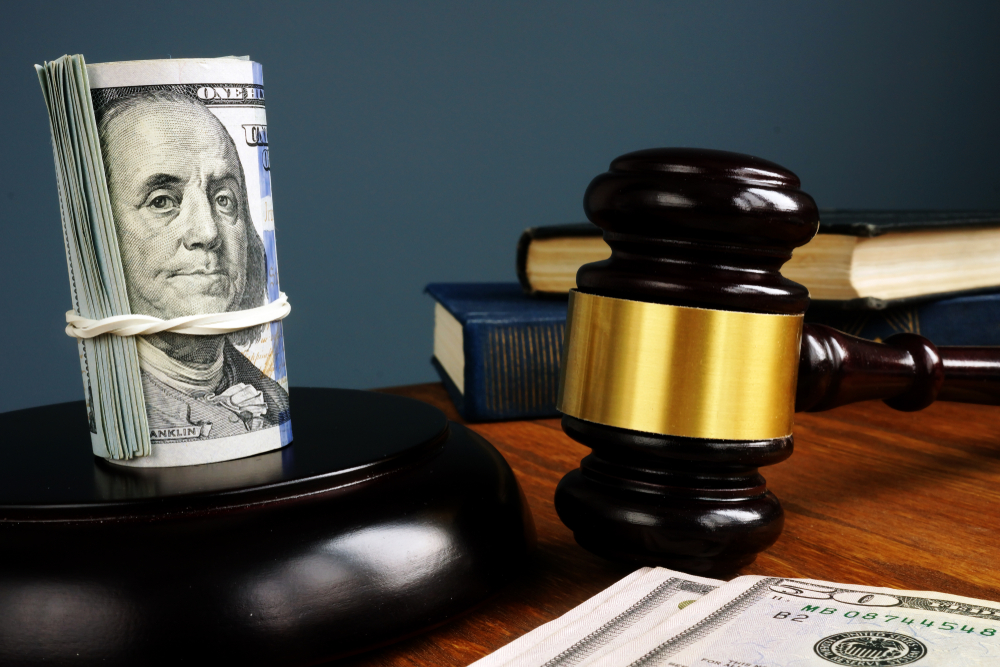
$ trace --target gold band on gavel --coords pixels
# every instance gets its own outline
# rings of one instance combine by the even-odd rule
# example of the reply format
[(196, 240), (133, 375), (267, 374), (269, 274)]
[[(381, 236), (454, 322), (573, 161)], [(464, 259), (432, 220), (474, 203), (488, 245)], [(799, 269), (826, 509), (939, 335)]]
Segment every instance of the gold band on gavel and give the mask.
[(591, 422), (648, 433), (722, 440), (761, 440), (791, 435), (803, 317), (724, 311), (649, 303), (570, 292), (566, 340), (561, 371), (558, 410), (567, 415)]

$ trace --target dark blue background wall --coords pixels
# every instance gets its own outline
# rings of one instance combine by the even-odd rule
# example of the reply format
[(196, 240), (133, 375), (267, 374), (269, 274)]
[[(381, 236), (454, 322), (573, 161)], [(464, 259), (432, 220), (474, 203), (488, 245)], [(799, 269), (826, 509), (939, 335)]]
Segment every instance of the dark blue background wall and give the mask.
[(709, 147), (751, 153), (790, 167), (822, 207), (1000, 207), (1000, 39), (1000, 4), (993, 2), (375, 2), (321, 3), (259, 2), (134, 2), (6, 3), (0, 10), (0, 156), (2, 367), (0, 410), (82, 398), (75, 344), (61, 332), (69, 295), (45, 109), (32, 65), (68, 53), (82, 53), (90, 61), (249, 54), (264, 65), (281, 281), (295, 308), (286, 325), (289, 372), (293, 385), (373, 387), (431, 380), (432, 306), (421, 290), (428, 281), (513, 281), (514, 245), (523, 227), (582, 219), (581, 197), (588, 182), (621, 152), (664, 145)]

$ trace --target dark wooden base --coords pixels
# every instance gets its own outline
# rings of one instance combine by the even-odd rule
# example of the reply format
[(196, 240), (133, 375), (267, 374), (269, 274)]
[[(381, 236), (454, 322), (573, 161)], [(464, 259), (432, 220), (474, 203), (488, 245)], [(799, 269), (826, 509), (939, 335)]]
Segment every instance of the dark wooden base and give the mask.
[(517, 482), (503, 458), (481, 436), (446, 420), (439, 410), (410, 399), (374, 393), (327, 389), (292, 389), (294, 443), (282, 450), (237, 461), (185, 468), (132, 470), (92, 458), (82, 402), (53, 405), (0, 415), (5, 457), (0, 476), (0, 665), (173, 665), (186, 664), (307, 665), (384, 644), (442, 623), (487, 597), (518, 569), (534, 538), (531, 518)]
[(756, 467), (784, 461), (792, 452), (792, 437), (757, 441), (722, 441), (664, 436), (611, 427), (563, 416), (563, 430), (574, 439), (592, 448), (594, 452), (582, 460), (580, 468), (567, 474), (556, 487), (555, 506), (560, 518), (573, 532), (578, 544), (603, 557), (644, 565), (658, 565), (705, 576), (727, 575), (753, 562), (757, 554), (773, 544), (780, 535), (784, 520), (783, 510)]

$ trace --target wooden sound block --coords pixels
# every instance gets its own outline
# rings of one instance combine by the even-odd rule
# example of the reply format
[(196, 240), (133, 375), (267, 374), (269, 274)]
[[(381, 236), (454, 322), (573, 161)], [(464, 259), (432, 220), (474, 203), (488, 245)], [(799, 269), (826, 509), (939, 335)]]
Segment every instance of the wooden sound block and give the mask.
[(0, 414), (0, 429), (5, 441), (0, 477), (0, 664), (93, 665), (181, 664), (306, 665), (372, 648), (440, 624), (490, 595), (518, 570), (535, 537), (530, 513), (509, 465), (487, 441), (426, 404), (404, 397), (350, 390), (294, 388), (292, 394), (294, 443), (281, 450), (235, 461), (180, 468), (140, 469), (120, 467), (92, 457), (83, 402), (66, 403)]

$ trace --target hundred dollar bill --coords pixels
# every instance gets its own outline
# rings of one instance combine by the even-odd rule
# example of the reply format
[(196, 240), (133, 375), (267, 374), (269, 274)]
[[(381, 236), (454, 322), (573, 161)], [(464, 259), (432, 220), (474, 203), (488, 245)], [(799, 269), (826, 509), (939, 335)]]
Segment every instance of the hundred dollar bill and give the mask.
[[(277, 300), (279, 291), (262, 67), (244, 57), (123, 62), (88, 65), (76, 75), (81, 90), (89, 91), (89, 99), (75, 104), (90, 109), (80, 117), (62, 117), (52, 109), (66, 105), (46, 94), (54, 135), (78, 136), (81, 128), (96, 130), (97, 152), (82, 168), (82, 199), (103, 200), (103, 226), (89, 247), (104, 248), (102, 257), (86, 264), (70, 246), (90, 252), (87, 243), (66, 243), (75, 311), (93, 319), (126, 313), (152, 316), (165, 320), (186, 316), (249, 310)], [(282, 324), (278, 321), (224, 335), (186, 335), (168, 332), (122, 339), (107, 335), (80, 344), (90, 414), (110, 403), (129, 404), (128, 396), (141, 397), (142, 415), (120, 420), (148, 434), (149, 452), (109, 445), (107, 419), (91, 418), (95, 454), (122, 464), (144, 466), (190, 465), (239, 458), (278, 448), (292, 441)], [(112, 279), (104, 280), (119, 297), (119, 308), (87, 311), (95, 296), (83, 292), (78, 276), (88, 274), (92, 283), (102, 283), (104, 269)], [(131, 368), (119, 391), (109, 388), (108, 376), (123, 374), (106, 360), (90, 358), (89, 348), (100, 348), (102, 337), (130, 349), (114, 358), (119, 366)], [(88, 226), (66, 221), (79, 207), (63, 186), (67, 160), (57, 149), (56, 158), (64, 231)], [(53, 76), (49, 62), (39, 73), (44, 89)]]
[(710, 665), (749, 667), (798, 667), (832, 665), (856, 667), (895, 667), (918, 663), (920, 667), (974, 667), (1000, 664), (1000, 604), (938, 593), (837, 584), (820, 581), (744, 576), (713, 592), (660, 627), (589, 664), (601, 667), (700, 667)]
[(555, 620), (536, 629), (475, 663), (473, 667), (523, 666), (568, 667), (582, 664), (596, 652), (625, 640), (629, 635), (654, 619), (664, 620), (724, 583), (720, 581), (692, 576), (661, 568), (642, 568)]

